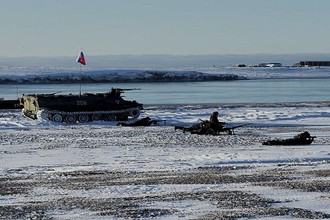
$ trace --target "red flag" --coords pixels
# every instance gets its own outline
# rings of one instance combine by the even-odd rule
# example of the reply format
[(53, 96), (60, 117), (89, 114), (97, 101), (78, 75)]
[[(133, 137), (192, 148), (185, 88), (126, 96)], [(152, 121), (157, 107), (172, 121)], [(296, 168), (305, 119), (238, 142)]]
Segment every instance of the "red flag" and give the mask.
[(76, 61), (82, 64), (82, 65), (86, 65), (85, 57), (84, 56), (83, 52), (80, 52), (80, 53)]

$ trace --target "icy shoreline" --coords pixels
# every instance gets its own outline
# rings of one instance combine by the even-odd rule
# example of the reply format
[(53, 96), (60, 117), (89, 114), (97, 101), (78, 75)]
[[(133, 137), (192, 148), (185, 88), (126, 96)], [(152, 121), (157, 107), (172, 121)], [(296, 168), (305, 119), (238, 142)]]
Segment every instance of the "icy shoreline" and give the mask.
[(236, 80), (257, 79), (330, 79), (330, 68), (318, 68), (314, 67), (306, 68), (289, 67), (275, 68), (254, 68), (250, 67), (244, 68), (222, 67), (198, 68), (171, 68), (165, 69), (161, 68), (157, 69), (117, 69), (87, 68), (83, 69), (73, 68), (58, 68), (36, 67), (14, 67), (0, 66), (0, 84), (40, 84), (63, 83), (101, 83), (110, 82), (114, 83), (141, 82), (187, 82), (210, 81)]
[(110, 82), (114, 83), (143, 82), (187, 82), (210, 81), (237, 80), (240, 79), (247, 79), (244, 77), (238, 77), (237, 75), (229, 74), (214, 74), (195, 71), (170, 71), (148, 70), (91, 70), (78, 72), (74, 70), (70, 72), (52, 70), (51, 73), (45, 72), (36, 73), (20, 72), (13, 74), (4, 74), (0, 75), (0, 84), (42, 84), (65, 83), (103, 83)]

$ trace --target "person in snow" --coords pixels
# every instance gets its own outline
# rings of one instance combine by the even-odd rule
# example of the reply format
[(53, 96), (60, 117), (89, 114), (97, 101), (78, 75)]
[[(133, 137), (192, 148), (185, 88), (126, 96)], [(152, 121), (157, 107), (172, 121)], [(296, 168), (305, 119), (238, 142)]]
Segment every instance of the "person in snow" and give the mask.
[(222, 131), (224, 127), (224, 125), (227, 123), (221, 122), (219, 121), (218, 118), (219, 113), (216, 111), (212, 113), (210, 117), (210, 127), (213, 131), (217, 133), (218, 132)]
[(306, 131), (294, 136), (293, 138), (285, 139), (281, 139), (269, 140), (262, 143), (264, 145), (307, 145), (311, 144), (314, 140), (315, 136), (311, 136), (309, 132)]
[(206, 134), (216, 135), (220, 133), (221, 132), (225, 131), (224, 126), (227, 123), (221, 122), (219, 122), (218, 117), (218, 112), (213, 112), (210, 117), (210, 120), (206, 120), (187, 128), (188, 127), (175, 126), (175, 130), (179, 129), (185, 131), (183, 132), (188, 131), (193, 134), (203, 134), (208, 135)]

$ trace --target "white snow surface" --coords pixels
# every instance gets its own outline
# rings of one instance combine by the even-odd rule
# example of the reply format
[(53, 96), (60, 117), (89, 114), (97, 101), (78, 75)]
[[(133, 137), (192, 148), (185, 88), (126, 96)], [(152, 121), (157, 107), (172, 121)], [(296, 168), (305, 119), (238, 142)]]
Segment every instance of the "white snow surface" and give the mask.
[[(43, 120), (32, 120), (21, 116), (21, 111), (1, 111), (0, 116), (0, 176), (5, 177), (18, 177), (34, 175), (51, 175), (52, 173), (76, 171), (97, 171), (101, 170), (150, 172), (155, 171), (181, 171), (201, 167), (252, 166), (251, 171), (241, 170), (236, 173), (260, 173), (268, 169), (276, 169), (281, 166), (298, 171), (329, 170), (330, 152), (330, 110), (328, 106), (315, 104), (310, 106), (281, 107), (241, 106), (227, 108), (225, 107), (181, 106), (166, 108), (159, 106), (146, 107), (141, 116), (165, 120), (157, 126), (145, 127), (119, 127), (110, 122), (96, 122), (72, 125), (51, 123)], [(228, 184), (189, 184), (173, 185), (169, 184), (149, 185), (123, 185), (94, 188), (86, 191), (78, 190), (53, 189), (42, 187), (34, 189), (28, 196), (12, 195), (0, 196), (0, 206), (22, 204), (33, 201), (48, 201), (69, 195), (73, 197), (102, 198), (119, 198), (158, 195), (175, 192), (196, 192), (206, 190), (239, 190), (260, 195), (261, 197), (274, 199), (281, 202), (273, 207), (293, 207), (330, 214), (330, 202), (328, 193), (302, 191), (298, 189), (284, 189), (275, 187), (257, 186), (246, 183), (230, 183)], [(200, 119), (206, 120), (213, 111), (219, 111), (219, 118), (231, 125), (248, 124), (245, 128), (238, 128), (235, 135), (205, 136), (195, 135), (174, 130), (174, 125), (183, 125), (187, 126), (198, 123)], [(175, 214), (157, 219), (190, 219), (218, 209), (208, 201), (198, 200), (175, 202), (151, 202), (144, 205), (150, 208), (176, 209)], [(289, 138), (305, 130), (317, 137), (315, 142), (310, 145), (284, 146), (264, 146), (260, 143), (268, 139), (281, 138)], [(95, 216), (88, 210), (75, 209), (70, 211), (56, 210), (49, 214), (57, 219), (104, 219)], [(324, 181), (330, 181), (330, 177), (314, 177)], [(278, 219), (295, 217), (281, 215)], [(259, 219), (273, 219), (267, 216)], [(251, 139), (243, 141), (247, 136)]]
[[(312, 128), (320, 128), (311, 135), (324, 138), (330, 136), (321, 130), (330, 127), (330, 109), (326, 106), (316, 106), (308, 107), (228, 107), (221, 107), (185, 106), (166, 108), (151, 106), (145, 108), (140, 118), (148, 116), (156, 120), (165, 120), (157, 126), (145, 127), (116, 127), (113, 122), (98, 121), (72, 125), (68, 124), (59, 124), (41, 119), (33, 120), (22, 116), (20, 111), (16, 110), (7, 111), (1, 110), (0, 115), (0, 130), (4, 133), (8, 133), (14, 136), (22, 133), (30, 134), (31, 141), (27, 142), (32, 145), (39, 144), (34, 142), (33, 138), (41, 134), (51, 141), (57, 138), (53, 135), (57, 133), (59, 138), (71, 131), (82, 136), (74, 140), (69, 140), (73, 138), (67, 135), (68, 142), (78, 142), (71, 143), (71, 147), (63, 152), (57, 150), (58, 158), (51, 158), (56, 155), (47, 155), (43, 160), (38, 153), (30, 154), (31, 160), (19, 160), (13, 159), (13, 155), (2, 155), (1, 164), (2, 173), (7, 169), (29, 166), (37, 166), (51, 164), (49, 159), (53, 159), (55, 163), (61, 164), (61, 160), (69, 160), (76, 163), (85, 159), (87, 164), (91, 157), (75, 157), (75, 147), (79, 145), (81, 141), (88, 141), (92, 137), (84, 136), (84, 132), (96, 130), (101, 133), (113, 132), (120, 135), (111, 137), (113, 143), (105, 143), (108, 138), (94, 140), (96, 145), (110, 145), (114, 148), (109, 155), (103, 153), (95, 154), (98, 162), (108, 164), (106, 168), (117, 169), (137, 169), (147, 170), (180, 169), (209, 165), (226, 164), (277, 164), (282, 162), (305, 161), (321, 161), (330, 159), (327, 144), (297, 147), (302, 150), (293, 153), (289, 153), (296, 147), (290, 147), (287, 153), (283, 148), (269, 147), (257, 153), (255, 151), (261, 147), (259, 142), (244, 148), (251, 149), (242, 151), (241, 146), (226, 148), (219, 150), (217, 145), (213, 148), (187, 147), (188, 152), (175, 152), (182, 147), (178, 143), (164, 142), (164, 151), (171, 151), (157, 156), (160, 147), (143, 149), (145, 145), (152, 145), (151, 141), (146, 143), (149, 133), (165, 131), (170, 134), (181, 135), (180, 132), (170, 132), (176, 125), (190, 126), (208, 118), (213, 111), (218, 111), (220, 120), (227, 122), (229, 127), (241, 124), (246, 124), (245, 128), (238, 128), (237, 132), (244, 129), (273, 128), (287, 127), (302, 131)], [(1, 142), (1, 151), (28, 151), (29, 146), (25, 149), (14, 149), (23, 147), (22, 143), (16, 145), (14, 139)], [(292, 137), (298, 132), (267, 133), (263, 133), (265, 138), (287, 138)], [(121, 131), (130, 132), (141, 129), (146, 132), (142, 136), (120, 137)], [(143, 158), (150, 161), (146, 163), (126, 163), (131, 156), (139, 160)], [(116, 143), (125, 143), (126, 139), (135, 143), (126, 147), (116, 146)], [(187, 138), (191, 138), (195, 135), (183, 134)], [(119, 156), (129, 153), (129, 158)], [(206, 149), (216, 151), (205, 153)], [(229, 151), (226, 153), (220, 152), (223, 150)], [(27, 156), (23, 154), (18, 156)]]

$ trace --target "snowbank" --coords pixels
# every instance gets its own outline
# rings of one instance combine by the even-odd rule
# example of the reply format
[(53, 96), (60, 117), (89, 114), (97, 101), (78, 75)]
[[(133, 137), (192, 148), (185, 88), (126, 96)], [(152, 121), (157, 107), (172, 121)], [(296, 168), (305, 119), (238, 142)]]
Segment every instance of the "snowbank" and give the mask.
[(313, 67), (307, 68), (288, 67), (276, 68), (254, 68), (250, 67), (242, 68), (225, 67), (199, 68), (182, 68), (178, 69), (174, 68), (162, 69), (116, 69), (86, 68), (82, 69), (72, 68), (27, 67), (14, 67), (0, 66), (0, 83), (24, 83), (28, 84), (43, 83), (73, 83), (110, 82), (174, 82), (197, 81), (211, 81), (226, 80), (249, 79), (270, 79), (303, 78), (330, 78), (330, 68), (317, 68)]
[(113, 70), (109, 69), (99, 70), (85, 69), (87, 70), (67, 69), (32, 68), (10, 68), (2, 67), (0, 70), (0, 83), (34, 84), (57, 83), (85, 83), (108, 82), (178, 82), (201, 81), (231, 80), (243, 79), (245, 78), (235, 75), (227, 73), (215, 74), (191, 70), (138, 70), (134, 69), (130, 70)]

